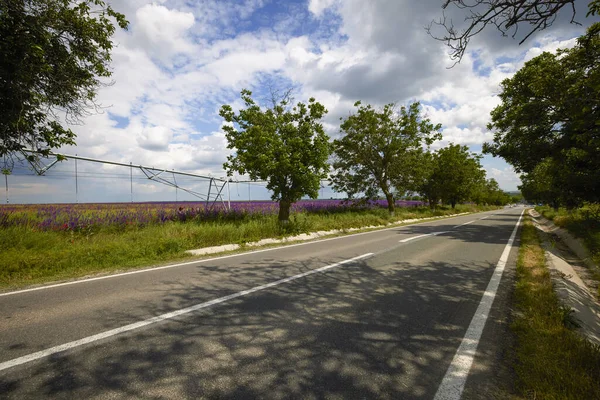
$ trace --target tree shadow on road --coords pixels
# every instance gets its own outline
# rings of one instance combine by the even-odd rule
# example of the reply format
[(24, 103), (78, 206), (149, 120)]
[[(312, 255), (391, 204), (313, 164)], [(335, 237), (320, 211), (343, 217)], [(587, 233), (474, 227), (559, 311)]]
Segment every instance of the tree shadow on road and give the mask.
[[(6, 398), (212, 398), (235, 399), (258, 398), (278, 399), (299, 398), (362, 398), (419, 399), (432, 398), (461, 340), (486, 286), (494, 266), (487, 263), (476, 265), (471, 262), (428, 262), (418, 265), (398, 261), (392, 263), (373, 258), (341, 266), (323, 273), (314, 274), (161, 323), (65, 352), (3, 372), (0, 376), (0, 391)], [(173, 281), (164, 292), (160, 303), (141, 305), (149, 315), (161, 315), (183, 306), (224, 296), (240, 289), (275, 281), (284, 277), (276, 262), (267, 269), (249, 261), (243, 268), (212, 267), (211, 273), (222, 273), (223, 281), (219, 284), (190, 287), (189, 283)], [(286, 262), (286, 271), (304, 272), (332, 262), (315, 258), (304, 262)], [(108, 326), (136, 320), (138, 315), (111, 312), (101, 316)], [(200, 267), (197, 274), (208, 273)]]

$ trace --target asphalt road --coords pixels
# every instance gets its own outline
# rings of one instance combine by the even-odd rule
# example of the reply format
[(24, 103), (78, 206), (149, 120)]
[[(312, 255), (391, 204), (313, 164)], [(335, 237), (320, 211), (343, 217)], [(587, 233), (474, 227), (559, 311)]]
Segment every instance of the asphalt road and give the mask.
[[(461, 374), (447, 373), (461, 343), (472, 346), (472, 320), (483, 299), (493, 300), (488, 286), (518, 222), (522, 209), (515, 208), (454, 218), (225, 257), (38, 290), (0, 294), (0, 398), (93, 398), (106, 399), (135, 398), (322, 399), (355, 398), (426, 399), (452, 397), (452, 391), (439, 389), (445, 376)], [(493, 362), (503, 330), (494, 328), (502, 301), (496, 301), (476, 352), (473, 366), (465, 371), (467, 397), (478, 397), (472, 385), (483, 385), (495, 375)], [(506, 269), (513, 268), (517, 247), (511, 248)], [(498, 293), (506, 291), (507, 279), (504, 273)]]

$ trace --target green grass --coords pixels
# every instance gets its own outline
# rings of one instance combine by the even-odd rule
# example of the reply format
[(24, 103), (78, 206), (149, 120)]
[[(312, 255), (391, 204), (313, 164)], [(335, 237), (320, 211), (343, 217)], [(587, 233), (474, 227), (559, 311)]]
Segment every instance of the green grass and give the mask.
[(517, 280), (515, 292), (515, 307), (517, 316), (511, 326), (516, 336), (516, 362), (515, 369), (518, 378), (517, 387), (524, 397), (532, 399), (600, 399), (600, 349), (586, 341), (576, 332), (568, 328), (572, 320), (569, 310), (562, 306), (553, 290), (550, 275), (537, 233), (531, 222), (527, 219), (521, 233), (521, 244), (517, 266)]
[[(592, 204), (581, 208), (569, 211), (564, 208), (556, 210), (550, 207), (544, 206), (536, 207), (536, 210), (546, 218), (553, 221), (555, 225), (566, 229), (574, 235), (582, 240), (585, 246), (590, 252), (593, 262), (596, 266), (600, 266), (600, 204)], [(600, 282), (600, 268), (594, 268), (591, 270), (593, 278)], [(600, 287), (597, 294), (600, 299)]]
[(594, 261), (598, 266), (600, 263), (600, 217), (599, 212), (600, 205), (589, 205), (578, 209), (569, 211), (563, 208), (556, 210), (550, 207), (536, 207), (536, 210), (542, 214), (546, 218), (552, 220), (555, 224), (568, 230), (578, 237), (581, 238), (592, 255)]
[(232, 243), (241, 244), (263, 239), (324, 230), (356, 228), (384, 224), (404, 219), (446, 215), (463, 212), (491, 209), (471, 206), (457, 206), (456, 210), (440, 208), (433, 212), (427, 208), (398, 209), (395, 217), (391, 218), (385, 209), (350, 211), (345, 213), (297, 214), (292, 216), (290, 225), (282, 229), (274, 216), (267, 216), (261, 219), (252, 219), (236, 222), (171, 222), (161, 225), (152, 225), (145, 227), (108, 227), (85, 232), (39, 231), (26, 227), (13, 227), (0, 229), (0, 288), (7, 289), (48, 282), (153, 265), (190, 258), (185, 250)]

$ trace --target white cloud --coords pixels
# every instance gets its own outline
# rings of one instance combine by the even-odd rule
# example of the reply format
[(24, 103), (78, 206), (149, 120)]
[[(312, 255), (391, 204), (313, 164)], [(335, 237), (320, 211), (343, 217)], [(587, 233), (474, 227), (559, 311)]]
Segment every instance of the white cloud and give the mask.
[(140, 147), (147, 150), (156, 151), (166, 151), (173, 136), (172, 130), (162, 126), (154, 126), (156, 127), (145, 128), (138, 136), (137, 141)]
[[(571, 29), (548, 30), (520, 47), (511, 39), (488, 33), (478, 37), (461, 63), (453, 68), (443, 45), (427, 35), (423, 27), (442, 13), (439, 2), (399, 0), (309, 0), (291, 13), (286, 2), (269, 4), (261, 0), (205, 0), (201, 2), (129, 0), (114, 5), (132, 21), (129, 32), (118, 31), (115, 36), (116, 46), (112, 52), (113, 85), (100, 89), (98, 102), (109, 107), (103, 113), (86, 118), (85, 125), (75, 127), (78, 146), (62, 149), (68, 153), (220, 176), (224, 174), (222, 164), (229, 153), (218, 113), (221, 104), (231, 104), (236, 110), (243, 106), (238, 93), (244, 87), (252, 89), (258, 97), (264, 97), (265, 82), (297, 87), (296, 100), (304, 100), (313, 96), (329, 109), (323, 125), (331, 136), (339, 135), (339, 118), (348, 115), (357, 99), (379, 106), (389, 102), (423, 101), (426, 114), (434, 122), (444, 124), (444, 143), (453, 142), (477, 147), (492, 136), (486, 129), (490, 111), (498, 104), (499, 84), (522, 66), (525, 61), (545, 51), (572, 46), (576, 32)], [(517, 186), (518, 179), (510, 167), (498, 160), (484, 166), (502, 184)]]
[(136, 22), (133, 28), (134, 35), (134, 39), (144, 50), (162, 60), (167, 60), (175, 54), (180, 53), (188, 53), (194, 50), (194, 47), (186, 37), (187, 30), (193, 26), (195, 19), (193, 14), (189, 12), (181, 12), (177, 10), (171, 10), (161, 5), (151, 4), (147, 4), (136, 11)]
[(334, 5), (337, 1), (338, 0), (309, 0), (308, 8), (310, 12), (314, 14), (315, 16), (320, 17), (327, 8), (329, 8)]

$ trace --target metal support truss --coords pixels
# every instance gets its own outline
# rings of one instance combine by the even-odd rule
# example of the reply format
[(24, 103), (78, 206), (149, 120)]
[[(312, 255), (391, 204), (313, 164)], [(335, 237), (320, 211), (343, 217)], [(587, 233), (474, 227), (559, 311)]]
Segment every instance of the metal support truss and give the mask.
[[(132, 164), (103, 160), (93, 158), (49, 152), (49, 157), (56, 157), (47, 165), (42, 163), (38, 152), (30, 150), (23, 150), (26, 159), (38, 175), (44, 175), (46, 172), (60, 161), (69, 159), (86, 161), (96, 163), (120, 166), (130, 168), (130, 172), (134, 169), (138, 169), (150, 180), (181, 190), (194, 196), (206, 202), (206, 208), (213, 208), (219, 201), (225, 208), (230, 209), (230, 200), (225, 201), (222, 195), (223, 190), (230, 180), (221, 178), (207, 176), (191, 173)], [(181, 186), (176, 182), (175, 175), (192, 177), (209, 181), (208, 193), (204, 194)], [(210, 196), (214, 185), (216, 194)], [(35, 155), (34, 159), (29, 155)]]

